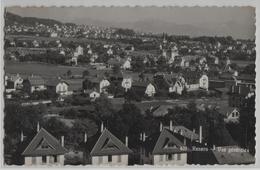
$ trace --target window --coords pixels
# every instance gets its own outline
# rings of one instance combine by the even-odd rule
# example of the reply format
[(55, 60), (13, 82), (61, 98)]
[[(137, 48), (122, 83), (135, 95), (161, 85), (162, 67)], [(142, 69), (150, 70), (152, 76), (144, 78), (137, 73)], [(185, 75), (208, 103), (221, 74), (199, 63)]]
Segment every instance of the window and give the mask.
[(108, 155), (108, 162), (112, 162), (112, 155)]
[(177, 154), (177, 160), (181, 160), (181, 154)]
[(167, 156), (168, 160), (173, 160), (173, 155), (172, 154), (168, 154)]
[(103, 157), (101, 156), (99, 156), (98, 159), (99, 164), (102, 164), (103, 162)]
[(55, 163), (57, 163), (57, 155), (55, 155), (53, 156), (54, 162)]
[(119, 162), (123, 161), (120, 159), (122, 159), (120, 154), (119, 156), (118, 154), (118, 162)]
[(42, 156), (42, 163), (46, 163), (47, 161), (47, 157), (46, 156)]
[(159, 157), (159, 161), (162, 162), (163, 160), (163, 155), (160, 155)]
[(32, 164), (35, 165), (36, 163), (36, 157), (32, 157)]
[(232, 117), (236, 116), (234, 115), (236, 114), (232, 113)]

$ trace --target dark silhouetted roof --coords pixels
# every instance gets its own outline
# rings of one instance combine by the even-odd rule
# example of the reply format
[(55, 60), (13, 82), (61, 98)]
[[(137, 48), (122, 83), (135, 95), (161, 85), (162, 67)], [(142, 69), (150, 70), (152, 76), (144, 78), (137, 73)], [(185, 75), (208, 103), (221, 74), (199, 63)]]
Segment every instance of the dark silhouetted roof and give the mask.
[(185, 152), (180, 149), (180, 147), (184, 147), (185, 145), (174, 136), (173, 132), (165, 128), (161, 131), (161, 132), (159, 137), (156, 143), (152, 153), (155, 154), (161, 154), (174, 153), (178, 153)]
[(44, 85), (45, 83), (44, 79), (43, 78), (39, 76), (34, 75), (29, 77), (28, 78), (28, 79), (31, 85), (33, 86)]
[(106, 128), (102, 133), (101, 135), (94, 146), (90, 154), (92, 156), (112, 155), (117, 155), (128, 154), (132, 153), (132, 150), (131, 150), (123, 143), (109, 131)]
[[(61, 155), (66, 153), (68, 151), (63, 147), (62, 147), (59, 141), (53, 136), (48, 132), (44, 129), (42, 127), (39, 131), (26, 148), (22, 154), (22, 155), (27, 156), (35, 156), (54, 155)], [(41, 146), (45, 146), (44, 148)]]

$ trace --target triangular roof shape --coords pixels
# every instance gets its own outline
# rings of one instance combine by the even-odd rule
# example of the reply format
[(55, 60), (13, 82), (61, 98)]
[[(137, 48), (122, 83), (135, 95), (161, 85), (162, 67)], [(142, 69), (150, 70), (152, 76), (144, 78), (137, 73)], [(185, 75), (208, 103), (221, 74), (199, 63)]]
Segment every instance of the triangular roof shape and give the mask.
[(26, 148), (22, 154), (22, 155), (27, 156), (37, 156), (54, 155), (61, 155), (66, 153), (67, 151), (54, 136), (53, 136), (43, 128), (42, 127), (39, 131)]
[(174, 136), (173, 132), (165, 128), (161, 131), (161, 133), (156, 143), (152, 153), (155, 154), (165, 154), (176, 153), (187, 152), (182, 150), (181, 151), (181, 147), (186, 146)]
[(91, 156), (95, 156), (112, 155), (119, 155), (128, 154), (132, 153), (132, 150), (131, 150), (123, 143), (109, 131), (110, 130), (105, 129), (100, 136), (93, 148), (90, 154)]

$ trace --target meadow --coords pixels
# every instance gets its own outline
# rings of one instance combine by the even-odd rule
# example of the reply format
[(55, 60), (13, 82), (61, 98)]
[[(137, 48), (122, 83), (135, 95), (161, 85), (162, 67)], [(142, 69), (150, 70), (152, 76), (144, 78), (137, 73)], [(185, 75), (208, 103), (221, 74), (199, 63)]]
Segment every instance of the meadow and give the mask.
[(89, 69), (87, 67), (79, 66), (78, 67), (74, 66), (67, 66), (48, 64), (44, 63), (26, 62), (14, 62), (6, 61), (5, 64), (4, 69), (6, 73), (15, 74), (20, 73), (18, 74), (25, 75), (29, 75), (33, 74), (36, 75), (40, 75), (43, 77), (47, 77), (58, 76), (66, 74), (69, 69), (71, 71), (73, 75), (82, 75), (82, 72), (87, 69)]

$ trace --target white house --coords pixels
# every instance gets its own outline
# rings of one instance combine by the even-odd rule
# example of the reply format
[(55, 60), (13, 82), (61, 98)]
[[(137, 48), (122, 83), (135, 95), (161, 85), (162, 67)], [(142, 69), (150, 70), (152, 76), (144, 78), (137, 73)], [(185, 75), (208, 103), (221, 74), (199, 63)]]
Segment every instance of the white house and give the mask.
[(127, 166), (128, 164), (129, 156), (132, 152), (133, 151), (128, 148), (128, 140), (127, 136), (126, 139), (125, 144), (112, 134), (109, 130), (106, 129), (102, 131), (102, 132), (96, 143), (90, 153), (92, 166), (93, 165), (98, 166)]
[(100, 93), (99, 93), (95, 91), (91, 92), (89, 95), (90, 99), (95, 100), (95, 99), (100, 97)]
[(24, 156), (25, 160), (24, 164), (27, 166), (37, 166), (41, 165), (48, 166), (63, 166), (64, 164), (64, 155), (67, 151), (64, 147), (64, 137), (62, 137), (61, 142), (61, 143), (53, 136), (48, 132), (45, 129), (41, 128), (23, 152), (22, 155)]
[(100, 90), (98, 91), (101, 93), (103, 93), (101, 92), (106, 93), (106, 86), (107, 88), (110, 84), (110, 82), (108, 80), (104, 79), (99, 83)]
[(145, 93), (148, 97), (150, 97), (154, 96), (154, 95), (156, 92), (155, 88), (150, 82), (146, 88)]
[(227, 123), (231, 123), (229, 122), (234, 123), (238, 123), (239, 121), (240, 113), (238, 109), (236, 108), (234, 108), (231, 112), (227, 112), (226, 114), (226, 118), (223, 120)]
[(56, 93), (62, 95), (69, 95), (70, 94), (69, 89), (69, 84), (64, 81), (60, 81), (56, 86)]
[(130, 69), (131, 69), (131, 61), (132, 60), (128, 59), (124, 61), (121, 67), (122, 68), (125, 70)]
[(123, 78), (122, 82), (122, 86), (125, 90), (126, 91), (132, 87), (132, 79), (130, 78)]
[(13, 84), (12, 89), (15, 90), (22, 87), (23, 79), (19, 74), (15, 74), (17, 75), (6, 75), (5, 78), (5, 85), (6, 87), (8, 82), (12, 82)]
[(184, 85), (179, 81), (176, 81), (175, 84), (170, 86), (169, 89), (169, 93), (176, 93), (180, 95), (181, 95), (184, 89)]
[(199, 87), (208, 91), (209, 86), (209, 82), (208, 77), (207, 75), (203, 74), (199, 80)]
[(185, 147), (185, 145), (175, 137), (173, 132), (171, 130), (164, 128), (163, 128), (157, 141), (155, 145), (152, 153), (153, 157), (153, 164), (157, 166), (168, 165), (183, 165), (187, 164), (187, 152), (188, 151), (181, 149)]
[(57, 37), (58, 36), (57, 32), (52, 32), (50, 35), (50, 37)]
[(79, 45), (76, 49), (74, 53), (74, 57), (75, 56), (83, 55), (84, 54), (83, 47), (82, 47)]
[(110, 47), (109, 50), (107, 52), (108, 55), (113, 55), (113, 51)]

